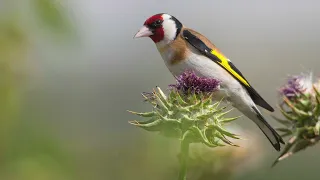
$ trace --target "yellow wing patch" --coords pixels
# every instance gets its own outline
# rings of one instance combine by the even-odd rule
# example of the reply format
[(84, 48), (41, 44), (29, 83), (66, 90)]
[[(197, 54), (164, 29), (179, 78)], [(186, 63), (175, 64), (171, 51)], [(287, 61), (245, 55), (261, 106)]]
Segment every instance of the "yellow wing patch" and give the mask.
[(239, 74), (230, 66), (228, 58), (227, 58), (221, 53), (216, 49), (212, 49), (214, 50), (211, 50), (211, 54), (215, 55), (217, 57), (221, 60), (221, 62), (217, 62), (221, 65), (229, 72), (241, 82), (245, 85), (249, 87), (250, 87), (249, 83)]

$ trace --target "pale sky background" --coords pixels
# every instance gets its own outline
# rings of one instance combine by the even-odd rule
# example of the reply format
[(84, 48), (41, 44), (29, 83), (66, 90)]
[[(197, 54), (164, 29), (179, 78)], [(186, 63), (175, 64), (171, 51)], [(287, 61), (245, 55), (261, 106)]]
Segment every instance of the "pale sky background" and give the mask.
[[(225, 55), (229, 57), (256, 89), (272, 106), (276, 108), (277, 98), (277, 90), (285, 81), (287, 75), (300, 73), (302, 71), (312, 70), (316, 76), (320, 75), (320, 60), (319, 56), (320, 40), (320, 1), (313, 0), (269, 0), (265, 1), (255, 0), (206, 0), (202, 1), (168, 0), (120, 0), (116, 1), (104, 0), (68, 0), (62, 4), (67, 8), (69, 16), (76, 28), (80, 40), (75, 44), (66, 44), (57, 42), (53, 45), (43, 43), (44, 39), (39, 39), (35, 44), (40, 51), (36, 53), (39, 70), (35, 77), (40, 88), (30, 90), (30, 94), (37, 95), (32, 100), (34, 106), (43, 112), (43, 118), (61, 133), (62, 137), (73, 142), (70, 146), (81, 147), (77, 150), (92, 152), (97, 149), (104, 151), (111, 144), (116, 144), (111, 136), (116, 137), (118, 141), (127, 140), (134, 141), (134, 134), (137, 130), (126, 123), (133, 117), (125, 111), (129, 109), (142, 110), (148, 109), (141, 103), (140, 92), (149, 91), (157, 85), (163, 88), (175, 81), (165, 66), (153, 43), (149, 38), (133, 40), (134, 35), (149, 16), (162, 12), (168, 13), (176, 17), (185, 25), (200, 32), (214, 42)], [(277, 154), (269, 144), (257, 127), (247, 119), (243, 118), (237, 123), (243, 128), (252, 129), (261, 138), (267, 152), (272, 154), (272, 159), (266, 163), (270, 164)], [(305, 158), (311, 163), (320, 160), (306, 153), (291, 162), (296, 163)], [(288, 167), (281, 167), (268, 174), (275, 179), (282, 179), (277, 174)], [(316, 165), (302, 170), (316, 172)], [(256, 177), (262, 177), (267, 173), (263, 171)], [(302, 175), (296, 172), (295, 176), (298, 180)], [(276, 123), (266, 114), (272, 125)], [(307, 152), (316, 152), (311, 150)]]

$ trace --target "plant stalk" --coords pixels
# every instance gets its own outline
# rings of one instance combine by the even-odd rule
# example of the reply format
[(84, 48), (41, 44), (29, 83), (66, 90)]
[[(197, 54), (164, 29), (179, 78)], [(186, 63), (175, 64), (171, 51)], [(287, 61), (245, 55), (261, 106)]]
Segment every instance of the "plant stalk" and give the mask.
[(178, 180), (186, 180), (187, 178), (187, 161), (189, 157), (189, 147), (190, 143), (187, 138), (185, 138), (181, 141), (181, 145), (180, 160), (180, 167), (179, 176)]

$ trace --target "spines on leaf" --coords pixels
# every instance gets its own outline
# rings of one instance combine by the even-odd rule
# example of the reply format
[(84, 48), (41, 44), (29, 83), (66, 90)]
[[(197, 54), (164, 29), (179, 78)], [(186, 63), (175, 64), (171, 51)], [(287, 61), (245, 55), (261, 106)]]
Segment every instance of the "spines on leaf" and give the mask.
[(197, 94), (193, 92), (188, 95), (186, 94), (181, 94), (178, 90), (174, 89), (170, 91), (168, 96), (165, 95), (161, 89), (158, 87), (151, 93), (144, 93), (142, 94), (145, 100), (151, 104), (156, 105), (153, 111), (140, 113), (131, 111), (129, 112), (142, 117), (151, 119), (144, 121), (131, 121), (130, 123), (149, 131), (156, 131), (165, 136), (179, 138), (184, 138), (184, 135), (187, 133), (192, 142), (200, 142), (210, 147), (224, 146), (226, 144), (236, 146), (227, 137), (235, 139), (239, 139), (237, 136), (222, 128), (224, 124), (238, 119), (239, 117), (224, 118), (232, 109), (224, 111), (226, 107), (219, 107), (223, 99), (213, 104), (212, 103), (212, 93), (210, 94), (199, 93)]

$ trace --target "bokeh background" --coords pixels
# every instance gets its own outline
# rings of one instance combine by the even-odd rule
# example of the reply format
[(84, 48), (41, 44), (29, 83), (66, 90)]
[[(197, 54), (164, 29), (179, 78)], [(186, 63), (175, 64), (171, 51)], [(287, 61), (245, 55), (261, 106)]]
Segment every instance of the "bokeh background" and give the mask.
[[(154, 180), (175, 179), (178, 171), (176, 156), (179, 150), (178, 141), (161, 137), (134, 127), (126, 122), (135, 118), (125, 110), (147, 111), (150, 107), (143, 103), (139, 93), (150, 90), (157, 85), (163, 88), (175, 81), (166, 68), (152, 41), (146, 38), (134, 40), (133, 36), (148, 17), (159, 12), (166, 12), (172, 14), (188, 27), (195, 29), (208, 37), (228, 56), (267, 101), (275, 107), (278, 101), (277, 91), (288, 75), (312, 70), (317, 78), (319, 74), (320, 61), (319, 57), (320, 39), (320, 2), (309, 0), (270, 0), (266, 1), (246, 0), (241, 1), (233, 0), (174, 1), (170, 0), (118, 0), (0, 0), (0, 179), (8, 180)], [(278, 155), (257, 127), (244, 117), (229, 127), (245, 139), (238, 142), (240, 148), (221, 148), (214, 150), (205, 149), (200, 145), (193, 145), (191, 155), (193, 159), (190, 164), (190, 179), (208, 180), (213, 179), (265, 180), (302, 179), (317, 179), (320, 161), (319, 146), (308, 149), (281, 163), (271, 170), (270, 166)], [(264, 113), (272, 125), (277, 126), (267, 112)], [(232, 115), (240, 115), (236, 110)]]

